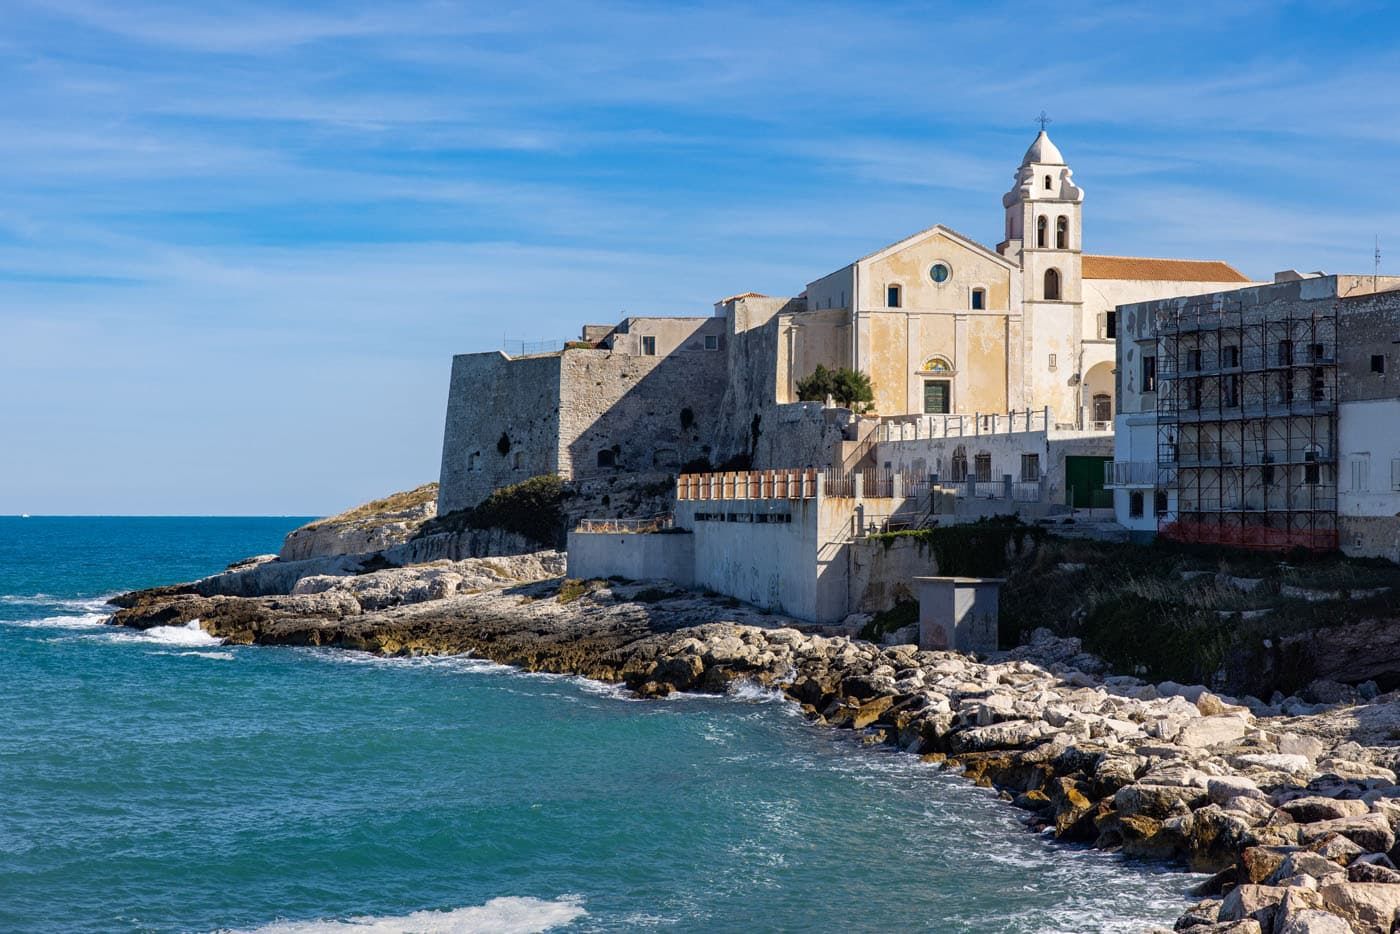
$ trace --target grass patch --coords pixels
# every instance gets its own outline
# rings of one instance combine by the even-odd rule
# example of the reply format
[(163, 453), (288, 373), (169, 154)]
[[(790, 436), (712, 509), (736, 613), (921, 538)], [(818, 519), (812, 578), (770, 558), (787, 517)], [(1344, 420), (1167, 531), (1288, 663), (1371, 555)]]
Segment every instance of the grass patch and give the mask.
[(339, 514), (315, 520), (302, 528), (312, 529), (331, 524), (349, 524), (387, 514), (401, 513), (436, 501), (438, 493), (438, 482), (431, 482), (408, 491), (399, 492), (383, 498), (362, 504)]
[(573, 603), (588, 593), (593, 589), (591, 582), (566, 578), (561, 584), (558, 591), (557, 602), (561, 604)]

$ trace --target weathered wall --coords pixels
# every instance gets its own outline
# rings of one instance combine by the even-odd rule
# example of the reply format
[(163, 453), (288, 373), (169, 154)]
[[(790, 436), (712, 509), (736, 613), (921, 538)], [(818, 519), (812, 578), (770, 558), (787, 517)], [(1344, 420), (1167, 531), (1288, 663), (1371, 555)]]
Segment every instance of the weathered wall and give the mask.
[(847, 547), (850, 613), (877, 613), (891, 608), (897, 603), (914, 599), (913, 578), (917, 576), (937, 575), (938, 571), (932, 550), (914, 538), (897, 538), (884, 541), (861, 540), (853, 542)]
[(850, 312), (839, 310), (809, 311), (782, 315), (777, 320), (776, 348), (777, 346), (775, 394), (769, 401), (784, 403), (798, 401), (797, 383), (808, 376), (820, 365), (833, 369), (849, 367), (851, 358)]
[(727, 326), (723, 317), (709, 316), (670, 317), (648, 316), (626, 318), (603, 339), (614, 353), (640, 355), (644, 353), (643, 337), (654, 337), (654, 355), (663, 356), (677, 351), (690, 352), (706, 352), (705, 340), (707, 336), (715, 339), (717, 346), (707, 352), (722, 353)]
[[(591, 350), (569, 350), (562, 357), (559, 424), (560, 450), (558, 469), (562, 476), (580, 479), (624, 472), (675, 471), (693, 458), (710, 456), (719, 420), (717, 404), (725, 392), (727, 370), (725, 353), (679, 351), (667, 356), (634, 356)], [(600, 462), (599, 453), (611, 451), (611, 464)]]
[(606, 578), (616, 576), (631, 580), (668, 580), (680, 586), (688, 587), (694, 585), (695, 557), (695, 536), (688, 532), (631, 534), (625, 533), (599, 533), (571, 531), (568, 537), (568, 577), (578, 579)]
[(807, 307), (814, 311), (832, 309), (851, 308), (855, 298), (854, 291), (855, 265), (848, 265), (808, 284), (806, 288)]
[(676, 504), (676, 525), (694, 531), (695, 585), (804, 620), (822, 623), (837, 622), (846, 615), (848, 570), (843, 533), (848, 530), (853, 502), (847, 499), (815, 498), (802, 500), (681, 501)]
[[(498, 352), (454, 356), (448, 395), (438, 500), (439, 515), (476, 505), (493, 490), (534, 476), (559, 471), (559, 447), (558, 443), (561, 354), (510, 358)], [(504, 436), (509, 446), (500, 443)]]
[(755, 469), (773, 469), (803, 467), (829, 467), (834, 465), (852, 415), (850, 410), (842, 408), (825, 408), (822, 403), (794, 403), (786, 405), (770, 406), (761, 410), (757, 443), (753, 448), (751, 466)]
[(1339, 516), (1338, 523), (1341, 551), (1351, 557), (1383, 558), (1400, 564), (1400, 516)]

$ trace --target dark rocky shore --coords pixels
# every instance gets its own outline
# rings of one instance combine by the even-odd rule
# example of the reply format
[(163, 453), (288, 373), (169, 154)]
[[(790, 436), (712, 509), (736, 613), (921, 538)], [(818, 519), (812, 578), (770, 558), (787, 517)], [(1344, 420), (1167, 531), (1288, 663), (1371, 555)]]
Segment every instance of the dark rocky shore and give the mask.
[(1077, 641), (1040, 633), (1031, 645), (987, 659), (862, 642), (723, 600), (656, 584), (565, 581), (558, 553), (438, 561), (395, 568), (392, 550), (371, 556), (336, 556), (302, 561), (250, 560), (203, 581), (122, 595), (112, 623), (137, 628), (191, 623), (232, 644), (322, 646), (389, 654), (470, 654), (534, 671), (569, 673), (624, 685), (644, 697), (687, 691), (722, 692), (737, 679), (781, 689), (815, 722), (857, 731), (866, 744), (890, 744), (959, 770), (976, 783), (995, 788), (1027, 813), (1028, 823), (1066, 839), (1145, 858), (1177, 860), (1212, 876), (1176, 930), (1286, 933), (1394, 930), (1400, 907), (1400, 789), (1396, 777), (1400, 695), (1382, 695), (1362, 706), (1336, 706), (1303, 717), (1257, 717), (1247, 708), (1199, 687), (1104, 676), (1102, 662), (1080, 652)]

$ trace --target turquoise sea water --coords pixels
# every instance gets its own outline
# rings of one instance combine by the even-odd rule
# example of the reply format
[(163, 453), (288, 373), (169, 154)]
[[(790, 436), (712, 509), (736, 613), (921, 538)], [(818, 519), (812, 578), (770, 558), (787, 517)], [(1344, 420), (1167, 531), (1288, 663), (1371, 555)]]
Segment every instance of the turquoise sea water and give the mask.
[(101, 627), (104, 594), (206, 574), (248, 554), (272, 551), (299, 519), (0, 518), (0, 930), (8, 931), (978, 931), (1136, 931), (1177, 917), (1190, 876), (1057, 845), (1021, 829), (1013, 808), (906, 755), (859, 748), (850, 736), (809, 726), (790, 705), (753, 691), (729, 697), (640, 702), (578, 679), (529, 675), (470, 659), (387, 660), (336, 651), (221, 646), (200, 632), (167, 627), (141, 634)]

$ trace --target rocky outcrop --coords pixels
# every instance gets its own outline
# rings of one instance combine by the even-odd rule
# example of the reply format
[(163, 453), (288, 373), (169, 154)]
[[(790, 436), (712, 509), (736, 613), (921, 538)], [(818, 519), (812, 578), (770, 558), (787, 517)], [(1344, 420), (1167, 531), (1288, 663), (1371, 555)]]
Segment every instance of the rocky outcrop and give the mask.
[(1102, 675), (1076, 642), (1039, 634), (1030, 647), (984, 660), (905, 645), (879, 646), (798, 626), (789, 620), (656, 584), (559, 581), (563, 561), (556, 552), (518, 558), (475, 559), (354, 574), (302, 575), (288, 593), (245, 598), (169, 587), (125, 596), (114, 622), (137, 627), (198, 622), (204, 629), (233, 643), (331, 646), (389, 654), (468, 653), (531, 670), (577, 674), (623, 684), (645, 698), (681, 691), (719, 692), (740, 679), (782, 690), (815, 722), (858, 732), (865, 743), (891, 745), (956, 770), (978, 784), (994, 787), (1027, 813), (1028, 824), (1059, 837), (1146, 858), (1173, 859), (1214, 875), (1200, 894), (1210, 896), (1181, 917), (1178, 931), (1390, 931), (1400, 909), (1399, 795), (1393, 747), (1354, 742), (1344, 724), (1394, 719), (1400, 696), (1382, 695), (1364, 707), (1332, 709), (1313, 717), (1258, 717), (1247, 707), (1200, 687)]
[(399, 493), (361, 505), (338, 515), (317, 520), (287, 534), (278, 556), (281, 560), (290, 562), (322, 557), (371, 553), (409, 541), (424, 523), (437, 515), (438, 483), (432, 482), (409, 491)]

